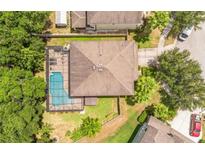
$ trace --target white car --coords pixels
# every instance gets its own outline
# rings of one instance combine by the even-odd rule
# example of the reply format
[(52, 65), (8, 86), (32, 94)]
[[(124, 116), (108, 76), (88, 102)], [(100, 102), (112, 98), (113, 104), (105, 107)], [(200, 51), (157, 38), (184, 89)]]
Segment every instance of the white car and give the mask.
[(190, 26), (192, 27), (188, 27), (183, 30), (179, 35), (179, 40), (184, 41), (186, 40), (193, 30), (194, 28), (194, 26)]

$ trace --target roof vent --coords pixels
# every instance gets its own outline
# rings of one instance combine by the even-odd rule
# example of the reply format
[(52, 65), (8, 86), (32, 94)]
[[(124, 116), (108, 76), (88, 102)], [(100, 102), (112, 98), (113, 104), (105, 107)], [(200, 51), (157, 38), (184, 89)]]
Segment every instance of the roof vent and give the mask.
[(102, 64), (98, 64), (97, 67), (99, 72), (102, 72), (103, 70), (103, 65)]

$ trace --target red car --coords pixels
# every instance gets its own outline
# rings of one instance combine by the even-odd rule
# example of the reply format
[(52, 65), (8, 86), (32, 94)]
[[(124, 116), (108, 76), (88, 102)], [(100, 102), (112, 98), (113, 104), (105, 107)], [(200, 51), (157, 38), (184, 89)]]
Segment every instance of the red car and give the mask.
[(190, 131), (190, 135), (194, 137), (199, 137), (200, 136), (201, 128), (201, 119), (200, 115), (196, 114), (192, 114), (191, 116)]

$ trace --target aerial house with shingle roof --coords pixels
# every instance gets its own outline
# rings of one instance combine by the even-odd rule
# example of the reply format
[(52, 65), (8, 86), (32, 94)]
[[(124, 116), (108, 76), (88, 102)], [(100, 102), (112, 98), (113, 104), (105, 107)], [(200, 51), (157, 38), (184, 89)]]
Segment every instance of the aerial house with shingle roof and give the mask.
[[(53, 64), (55, 57), (59, 57), (59, 59), (55, 60), (55, 65), (50, 67), (48, 75), (48, 79), (50, 74), (50, 79), (54, 78), (57, 82), (53, 84), (51, 83), (49, 82), (51, 86), (53, 85), (53, 87), (57, 86), (57, 89), (50, 91), (57, 95), (64, 96), (64, 107), (68, 110), (73, 109), (66, 106), (71, 105), (75, 105), (75, 110), (77, 106), (75, 102), (81, 103), (84, 105), (95, 105), (96, 103), (97, 97), (104, 96), (123, 96), (134, 95), (134, 82), (137, 78), (137, 49), (135, 41), (75, 41), (70, 43), (69, 51), (64, 51), (63, 48), (57, 47), (51, 47), (48, 50), (48, 54)], [(61, 99), (56, 99), (52, 97), (52, 93), (49, 93), (49, 104), (50, 108), (55, 109), (56, 107), (52, 103), (53, 99), (57, 101), (57, 105), (62, 104), (58, 101)], [(62, 91), (58, 92), (59, 87), (59, 82), (61, 85)], [(52, 59), (50, 55), (54, 51)], [(79, 110), (83, 109), (81, 105)], [(66, 104), (66, 101), (71, 103)], [(61, 72), (61, 75), (58, 73)]]
[(132, 30), (137, 29), (135, 28), (143, 23), (143, 19), (145, 15), (143, 11), (72, 11), (71, 14), (71, 25), (72, 29), (76, 30), (80, 30), (84, 29), (87, 31), (99, 31), (104, 32), (128, 30), (130, 29)]

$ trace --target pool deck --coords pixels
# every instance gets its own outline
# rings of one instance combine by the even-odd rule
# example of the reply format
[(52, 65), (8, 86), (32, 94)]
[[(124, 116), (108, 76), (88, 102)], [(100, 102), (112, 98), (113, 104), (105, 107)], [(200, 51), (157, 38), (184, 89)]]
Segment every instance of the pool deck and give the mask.
[[(56, 46), (52, 47), (47, 47), (46, 54), (47, 52), (47, 67), (46, 65), (47, 73), (47, 83), (49, 88), (49, 78), (51, 73), (54, 72), (61, 72), (64, 80), (63, 83), (64, 88), (67, 93), (69, 94), (69, 51), (65, 52), (64, 50), (63, 52), (63, 47), (59, 46)], [(81, 98), (72, 98), (72, 103), (70, 104), (61, 105), (57, 106), (52, 105), (52, 97), (50, 96), (50, 92), (48, 91), (47, 107), (49, 111), (78, 111), (83, 110), (83, 99)]]

